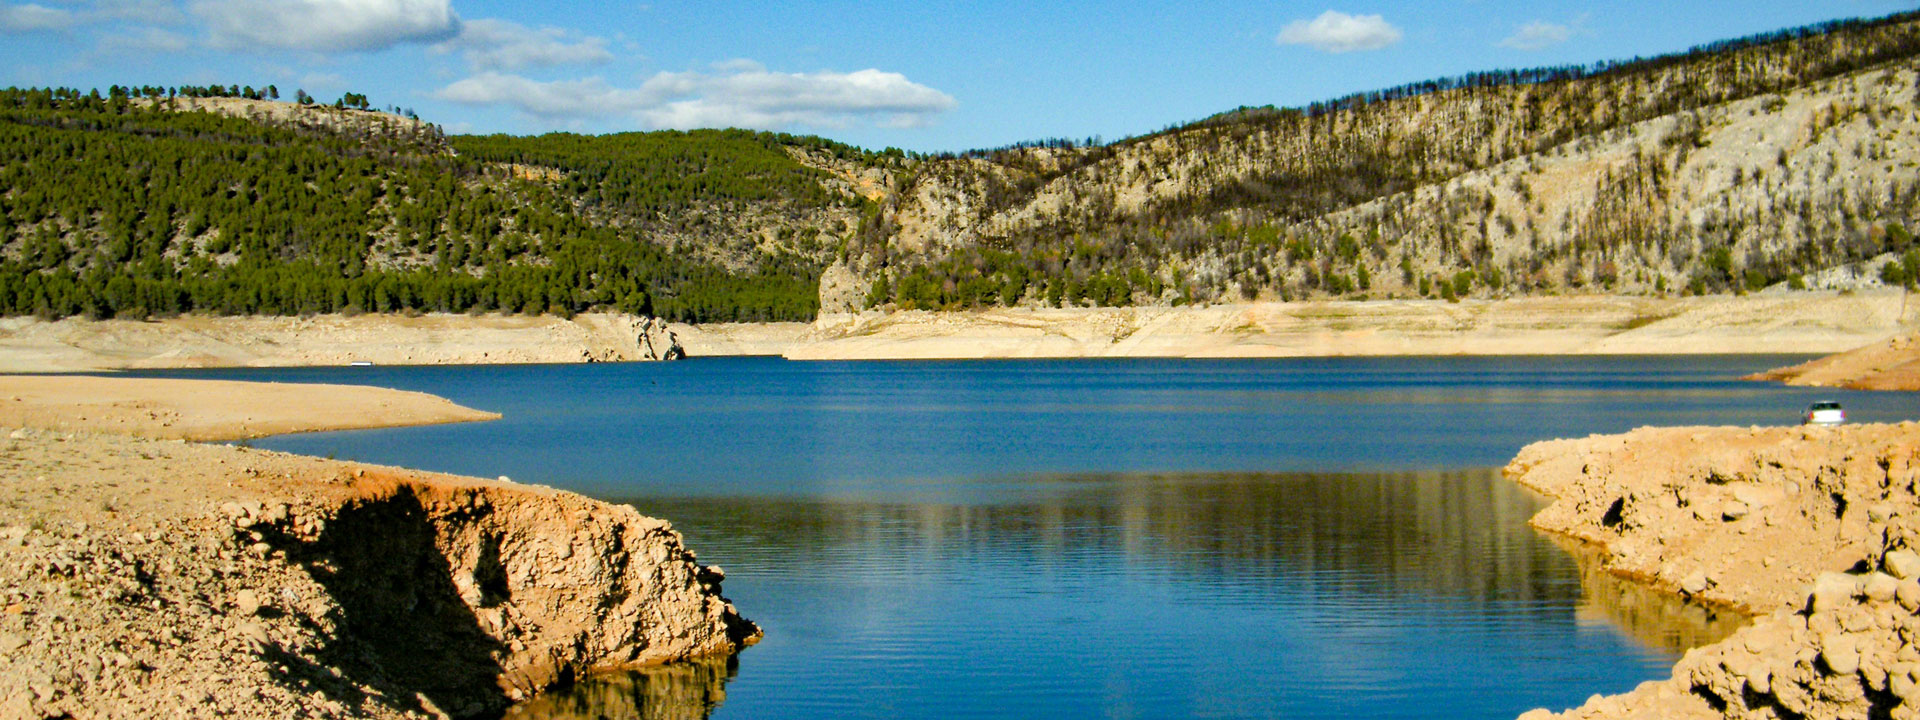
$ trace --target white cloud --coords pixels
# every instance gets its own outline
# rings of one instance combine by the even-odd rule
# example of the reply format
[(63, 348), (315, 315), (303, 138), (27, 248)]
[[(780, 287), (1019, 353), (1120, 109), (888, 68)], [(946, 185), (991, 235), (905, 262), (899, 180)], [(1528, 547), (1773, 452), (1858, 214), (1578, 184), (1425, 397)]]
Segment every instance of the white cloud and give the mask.
[(100, 49), (107, 52), (173, 53), (185, 51), (192, 45), (188, 37), (160, 28), (146, 27), (131, 30), (121, 33), (113, 33), (102, 36), (100, 42)]
[(0, 5), (0, 33), (24, 33), (67, 29), (80, 20), (70, 11), (30, 3), (15, 5)]
[(1540, 21), (1533, 21), (1522, 26), (1511, 35), (1497, 44), (1500, 46), (1515, 49), (1529, 51), (1539, 50), (1564, 43), (1570, 39), (1575, 32), (1571, 26)]
[(181, 23), (185, 18), (176, 3), (169, 0), (81, 0), (81, 4), (90, 5), (90, 14), (100, 20), (122, 20), (155, 25), (169, 25)]
[(493, 19), (479, 19), (464, 22), (459, 35), (435, 46), (434, 51), (444, 53), (459, 52), (474, 70), (516, 70), (529, 67), (547, 67), (561, 65), (606, 63), (614, 58), (604, 38), (589, 36), (577, 38), (567, 31), (557, 28), (532, 29), (509, 21)]
[(190, 0), (189, 11), (209, 24), (215, 44), (236, 49), (292, 49), (318, 51), (372, 51), (412, 42), (437, 42), (456, 36), (462, 24), (447, 0)]
[(348, 82), (344, 77), (335, 73), (307, 73), (300, 78), (302, 89), (313, 91), (321, 91), (347, 88)]
[[(122, 21), (132, 24), (126, 31), (136, 35), (159, 32), (154, 26), (177, 24), (184, 17), (172, 0), (57, 0), (63, 7), (53, 7), (31, 3), (17, 4), (0, 4), (0, 33), (59, 31), (86, 25)], [(138, 39), (128, 42), (117, 36), (103, 39), (102, 45), (140, 46), (142, 42)]]
[(434, 94), (439, 99), (471, 105), (505, 105), (544, 119), (576, 122), (589, 118), (627, 116), (651, 128), (733, 127), (775, 129), (797, 125), (839, 127), (865, 122), (892, 127), (913, 127), (928, 124), (936, 114), (956, 108), (957, 102), (946, 93), (910, 81), (901, 74), (870, 69), (851, 72), (781, 73), (748, 61), (729, 61), (706, 71), (656, 74), (636, 88), (617, 88), (596, 77), (570, 81), (542, 82), (515, 75), (487, 72), (455, 82)]
[(639, 90), (622, 90), (611, 87), (598, 77), (581, 80), (542, 82), (515, 75), (486, 72), (453, 83), (435, 93), (435, 98), (470, 105), (507, 105), (531, 115), (557, 119), (605, 116), (633, 111), (660, 102)]
[(1326, 52), (1337, 53), (1381, 49), (1399, 42), (1403, 37), (1402, 31), (1390, 24), (1380, 15), (1349, 15), (1331, 9), (1311, 21), (1297, 20), (1287, 25), (1276, 38), (1276, 42), (1283, 45), (1306, 45)]

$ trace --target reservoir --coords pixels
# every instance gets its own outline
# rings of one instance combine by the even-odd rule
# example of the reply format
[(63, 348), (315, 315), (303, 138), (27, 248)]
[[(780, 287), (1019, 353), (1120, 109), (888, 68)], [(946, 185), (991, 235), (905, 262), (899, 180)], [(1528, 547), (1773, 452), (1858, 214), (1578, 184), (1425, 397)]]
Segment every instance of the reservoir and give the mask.
[(1842, 401), (1852, 422), (1911, 419), (1910, 396), (1792, 388), (1733, 379), (1798, 357), (1613, 357), (799, 363), (767, 358), (702, 359), (660, 364), (173, 371), (145, 375), (367, 384), (423, 391), (505, 416), (493, 423), (286, 436), (254, 442), (257, 447), (550, 485), (622, 503), (672, 521), (703, 561), (725, 567), (727, 594), (767, 637), (735, 658), (592, 679), (519, 708), (509, 717), (1110, 717), (1115, 718), (1428, 717), (1510, 718), (1534, 706), (1561, 709), (1665, 675), (1680, 652), (1738, 627), (1734, 620), (1614, 581), (1526, 522), (1540, 503), (1497, 471), (1527, 442), (1660, 425), (1787, 425), (1815, 400)]

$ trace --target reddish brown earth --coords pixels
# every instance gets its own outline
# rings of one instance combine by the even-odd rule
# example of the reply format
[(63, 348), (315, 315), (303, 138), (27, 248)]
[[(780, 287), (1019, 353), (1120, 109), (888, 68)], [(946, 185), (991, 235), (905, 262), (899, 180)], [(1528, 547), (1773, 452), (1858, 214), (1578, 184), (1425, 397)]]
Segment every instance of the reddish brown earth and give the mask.
[[(2, 417), (42, 427), (0, 428), (0, 718), (309, 717), (414, 718), (494, 714), (559, 682), (592, 672), (732, 653), (760, 634), (720, 593), (720, 569), (701, 565), (667, 521), (553, 489), (133, 435), (235, 436), (254, 432), (266, 412), (286, 431), (327, 426), (327, 416), (365, 401), (358, 414), (391, 424), (426, 420), (403, 407), (475, 413), (430, 396), (328, 386), (181, 386), (76, 380), (88, 401), (59, 407), (61, 379), (8, 379), (0, 403), (37, 409)], [(301, 408), (314, 408), (313, 426), (300, 426)], [(69, 428), (120, 429), (120, 435)]]

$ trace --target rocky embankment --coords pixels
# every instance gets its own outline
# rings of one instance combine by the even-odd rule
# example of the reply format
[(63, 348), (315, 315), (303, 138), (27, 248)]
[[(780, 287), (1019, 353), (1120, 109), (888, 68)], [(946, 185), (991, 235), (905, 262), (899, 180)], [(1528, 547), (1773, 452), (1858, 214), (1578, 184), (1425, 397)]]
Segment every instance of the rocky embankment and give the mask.
[(1818, 428), (1647, 428), (1623, 435), (1543, 442), (1526, 447), (1506, 469), (1510, 477), (1552, 499), (1532, 521), (1537, 528), (1580, 540), (1602, 554), (1606, 570), (1703, 602), (1743, 610), (1757, 619), (1723, 641), (1687, 652), (1669, 680), (1650, 682), (1626, 695), (1595, 699), (1563, 715), (1570, 718), (1659, 717), (1663, 718), (1920, 717), (1920, 564), (1920, 424)]
[[(242, 448), (89, 432), (0, 428), (0, 717), (457, 717), (496, 714), (541, 690), (590, 672), (729, 653), (757, 639), (760, 632), (721, 595), (719, 568), (701, 565), (666, 521), (549, 488), (331, 461)], [(163, 414), (176, 407), (150, 399)]]
[(1920, 335), (1904, 334), (1887, 340), (1797, 365), (1772, 370), (1744, 378), (1750, 380), (1783, 382), (1790, 385), (1817, 387), (1842, 387), (1863, 390), (1906, 391), (1920, 390)]

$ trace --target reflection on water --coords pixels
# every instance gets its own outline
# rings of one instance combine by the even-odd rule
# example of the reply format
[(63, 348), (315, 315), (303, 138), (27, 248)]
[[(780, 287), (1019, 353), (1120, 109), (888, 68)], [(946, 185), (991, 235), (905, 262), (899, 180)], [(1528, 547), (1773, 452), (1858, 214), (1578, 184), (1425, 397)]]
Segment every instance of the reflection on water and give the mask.
[(1586, 622), (1616, 626), (1643, 644), (1677, 655), (1689, 649), (1719, 642), (1750, 623), (1751, 619), (1738, 613), (1680, 600), (1673, 595), (1612, 574), (1603, 567), (1601, 551), (1575, 539), (1552, 536), (1555, 543), (1572, 556), (1578, 564), (1585, 600), (1579, 614)]
[(931, 562), (1015, 562), (1030, 570), (1066, 569), (1092, 559), (1238, 589), (1283, 592), (1415, 594), (1471, 600), (1572, 599), (1571, 586), (1554, 587), (1568, 567), (1561, 553), (1524, 526), (1541, 505), (1489, 468), (1454, 472), (1382, 474), (1240, 474), (1047, 477), (951, 484), (946, 492), (923, 488), (915, 495), (956, 497), (948, 502), (899, 503), (773, 499), (716, 499), (626, 500), (645, 513), (670, 518), (708, 558), (726, 554), (729, 567), (759, 572), (811, 574), (824, 565), (879, 581), (915, 582)]
[(1660, 608), (1661, 596), (1585, 589), (1576, 560), (1524, 524), (1539, 502), (1489, 469), (1446, 473), (1295, 475), (1218, 474), (1043, 477), (966, 482), (919, 493), (947, 500), (910, 502), (698, 498), (634, 500), (642, 512), (673, 518), (705, 561), (725, 565), (729, 595), (767, 631), (767, 640), (737, 657), (739, 675), (728, 682), (724, 664), (596, 680), (542, 698), (532, 717), (1271, 717), (1431, 717), (1511, 717), (1534, 706), (1572, 706), (1593, 692), (1616, 692), (1663, 674), (1688, 639), (1711, 639), (1713, 623), (1697, 624), (1687, 611)]
[(725, 685), (736, 670), (731, 658), (699, 660), (589, 677), (562, 692), (545, 694), (509, 709), (505, 717), (509, 720), (589, 719), (628, 720), (696, 720), (706, 718), (725, 700)]

